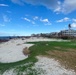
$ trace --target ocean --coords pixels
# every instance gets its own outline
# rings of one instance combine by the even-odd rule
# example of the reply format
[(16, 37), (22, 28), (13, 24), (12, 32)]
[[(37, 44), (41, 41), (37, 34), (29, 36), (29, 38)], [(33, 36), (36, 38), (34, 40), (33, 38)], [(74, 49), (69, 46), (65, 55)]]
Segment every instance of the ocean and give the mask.
[(9, 36), (0, 36), (0, 40), (9, 40)]
[(0, 36), (0, 40), (8, 40), (13, 38), (17, 38), (19, 36)]

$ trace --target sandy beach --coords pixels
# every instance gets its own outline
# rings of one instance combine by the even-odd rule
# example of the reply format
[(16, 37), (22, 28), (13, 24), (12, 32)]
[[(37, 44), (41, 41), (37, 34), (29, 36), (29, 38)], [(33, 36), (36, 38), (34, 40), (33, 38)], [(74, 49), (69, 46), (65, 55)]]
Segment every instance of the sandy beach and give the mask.
[(28, 56), (29, 55), (24, 55), (22, 51), (23, 51), (23, 48), (32, 46), (32, 44), (24, 44), (25, 41), (21, 40), (22, 39), (18, 39), (16, 40), (11, 40), (7, 42), (0, 44), (0, 62), (3, 63), (7, 63), (14, 62), (26, 59)]
[[(19, 39), (13, 39), (7, 42), (0, 44), (0, 63), (12, 63), (10, 62), (14, 63), (12, 62), (17, 62), (25, 59), (28, 58), (28, 55), (24, 55), (23, 52), (23, 50), (26, 46), (28, 48), (34, 45), (35, 44), (27, 44), (27, 42), (31, 42), (42, 41), (59, 41), (57, 42), (62, 41), (64, 40), (53, 39), (41, 38), (30, 38), (28, 39), (23, 39), (25, 40)], [(76, 75), (76, 72), (75, 74), (74, 70), (69, 70), (64, 68), (66, 67), (61, 66), (59, 62), (56, 60), (52, 58), (45, 57), (37, 56), (38, 62), (36, 62), (34, 66), (31, 68), (34, 69), (37, 71), (37, 75)], [(16, 68), (11, 68), (13, 69), (7, 70), (2, 74), (5, 75), (17, 75), (17, 73), (15, 71)], [(22, 75), (28, 75), (28, 70), (24, 72), (23, 71)], [(22, 66), (26, 65), (24, 64), (22, 65), (20, 66)]]
[(52, 39), (42, 38), (38, 38), (34, 37), (36, 38), (23, 39), (25, 40), (19, 39), (13, 39), (7, 42), (0, 44), (0, 62), (2, 63), (6, 63), (15, 62), (26, 59), (28, 56), (29, 55), (24, 55), (23, 52), (23, 50), (26, 46), (28, 48), (34, 44), (28, 44), (25, 42), (29, 42), (42, 41), (61, 41), (63, 40)]

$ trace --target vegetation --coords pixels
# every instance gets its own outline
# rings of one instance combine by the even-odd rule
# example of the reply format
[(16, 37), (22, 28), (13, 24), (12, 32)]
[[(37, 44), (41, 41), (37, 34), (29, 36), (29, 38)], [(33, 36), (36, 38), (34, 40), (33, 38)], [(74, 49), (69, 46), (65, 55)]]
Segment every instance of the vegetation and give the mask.
[[(29, 49), (30, 52), (28, 53), (30, 53), (28, 58), (22, 61), (17, 62), (13, 63), (0, 63), (0, 70), (2, 74), (5, 70), (9, 69), (17, 67), (16, 68), (16, 70), (20, 72), (25, 71), (23, 70), (27, 70), (28, 67), (31, 71), (34, 71), (37, 72), (34, 70), (30, 68), (35, 64), (33, 63), (37, 62), (36, 56), (40, 55), (49, 57), (50, 58), (55, 58), (57, 61), (58, 59), (61, 64), (62, 66), (63, 64), (66, 68), (70, 69), (74, 69), (76, 72), (76, 41), (66, 42), (57, 42), (51, 41), (53, 42), (28, 42), (28, 44), (31, 43), (35, 44), (31, 47)], [(25, 67), (24, 63), (25, 64), (29, 63), (32, 62), (31, 64), (27, 65)], [(32, 72), (28, 74), (29, 75), (33, 75), (33, 73)], [(24, 65), (23, 67), (20, 65)], [(20, 75), (19, 73), (18, 75)]]

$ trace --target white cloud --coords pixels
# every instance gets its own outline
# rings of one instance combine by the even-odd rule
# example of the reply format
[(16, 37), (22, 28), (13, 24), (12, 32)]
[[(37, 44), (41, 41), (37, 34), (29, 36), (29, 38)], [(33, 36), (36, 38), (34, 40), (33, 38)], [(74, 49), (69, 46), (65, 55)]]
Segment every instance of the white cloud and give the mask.
[(31, 22), (31, 20), (27, 18), (22, 18), (25, 20), (29, 22)]
[(33, 21), (30, 23), (35, 24), (35, 22)]
[(63, 22), (63, 19), (59, 19), (61, 20), (57, 20), (56, 22)]
[(54, 12), (59, 13), (61, 10), (61, 2), (60, 1), (56, 1), (58, 2), (58, 5), (56, 9), (54, 9)]
[(51, 25), (51, 22), (47, 19), (40, 19), (41, 23), (42, 22), (46, 25)]
[(65, 22), (70, 21), (70, 18), (66, 17), (65, 18), (55, 21), (58, 22)]
[(24, 20), (29, 22), (33, 24), (35, 24), (35, 22), (27, 18), (23, 18)]
[(57, 1), (59, 0), (25, 0), (25, 2), (30, 4), (37, 5), (41, 5), (46, 7), (47, 8), (52, 9), (56, 9), (58, 6), (58, 2)]
[(40, 5), (52, 10), (57, 13), (60, 13), (61, 12), (66, 14), (71, 13), (71, 12), (76, 10), (76, 0), (62, 0), (64, 1), (58, 0), (10, 0), (14, 3), (19, 4), (21, 5), (26, 3), (29, 4), (36, 5)]
[(58, 8), (60, 4), (59, 5), (59, 0), (11, 0), (12, 2), (18, 4), (22, 4), (26, 3), (34, 5), (40, 5), (44, 6), (49, 9), (53, 9), (54, 10)]
[(76, 22), (76, 19), (73, 18), (72, 21)]
[(58, 7), (54, 10), (54, 12), (59, 13), (61, 11), (61, 7), (60, 6)]
[(10, 17), (9, 19), (7, 15), (3, 15), (3, 18), (4, 22), (10, 22)]
[(11, 0), (12, 2), (20, 5), (24, 5), (23, 0)]
[(36, 20), (40, 17), (36, 16), (32, 19)]
[(76, 10), (76, 0), (66, 0), (62, 1), (63, 2), (58, 1), (59, 7), (58, 5), (57, 9), (54, 10), (54, 12), (59, 12), (60, 13), (61, 12), (65, 14), (71, 13), (71, 12)]
[(48, 19), (40, 19), (40, 21), (45, 22), (49, 22)]
[(9, 6), (5, 4), (4, 4), (0, 4), (0, 6)]
[(64, 21), (66, 21), (64, 22), (71, 20), (67, 17), (66, 17), (62, 20)]
[(75, 10), (76, 10), (76, 0), (64, 0), (62, 8), (62, 12), (68, 14), (66, 13), (70, 13)]
[(71, 26), (71, 27), (76, 28), (76, 23), (72, 23)]

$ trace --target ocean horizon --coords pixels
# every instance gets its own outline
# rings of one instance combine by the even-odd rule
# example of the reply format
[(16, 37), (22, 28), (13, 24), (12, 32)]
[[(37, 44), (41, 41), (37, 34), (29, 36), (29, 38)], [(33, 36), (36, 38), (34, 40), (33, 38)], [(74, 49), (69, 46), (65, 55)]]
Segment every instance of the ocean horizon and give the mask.
[(9, 40), (11, 38), (17, 38), (19, 36), (0, 36), (0, 40)]

